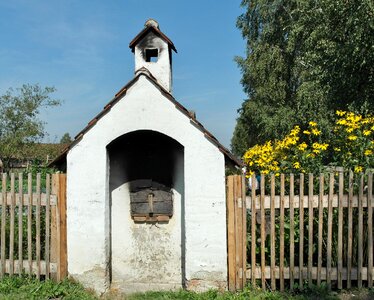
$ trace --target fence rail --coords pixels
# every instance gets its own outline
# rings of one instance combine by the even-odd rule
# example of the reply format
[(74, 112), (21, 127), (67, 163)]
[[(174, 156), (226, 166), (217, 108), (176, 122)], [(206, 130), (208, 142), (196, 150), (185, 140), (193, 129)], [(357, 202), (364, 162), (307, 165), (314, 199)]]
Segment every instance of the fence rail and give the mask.
[(38, 279), (42, 276), (59, 280), (65, 276), (66, 257), (61, 256), (61, 250), (66, 244), (66, 220), (60, 217), (65, 213), (65, 186), (66, 176), (62, 174), (46, 174), (43, 178), (39, 172), (33, 178), (32, 174), (14, 173), (9, 174), (3, 173), (1, 177), (0, 228), (0, 276), (19, 274), (34, 274)]
[[(285, 287), (302, 289), (304, 285), (320, 284), (324, 280), (329, 287), (346, 288), (367, 286), (372, 288), (374, 275), (373, 262), (373, 225), (372, 210), (374, 205), (373, 188), (373, 173), (356, 175), (350, 172), (341, 171), (337, 173), (321, 174), (315, 178), (311, 173), (304, 178), (304, 174), (297, 175), (261, 176), (258, 192), (254, 188), (246, 199), (249, 230), (247, 231), (248, 245), (247, 259), (249, 263), (247, 269), (246, 276), (255, 286), (260, 279), (263, 290), (267, 288), (284, 290)], [(253, 174), (252, 183), (257, 179)]]

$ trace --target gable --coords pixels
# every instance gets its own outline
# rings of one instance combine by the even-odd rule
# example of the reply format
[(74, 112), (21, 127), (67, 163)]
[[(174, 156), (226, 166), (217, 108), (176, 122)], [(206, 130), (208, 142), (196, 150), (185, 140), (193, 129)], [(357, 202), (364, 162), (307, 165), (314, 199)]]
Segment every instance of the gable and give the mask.
[[(88, 124), (75, 138), (72, 144), (64, 150), (62, 154), (51, 163), (51, 165), (57, 165), (66, 159), (66, 154), (105, 116), (109, 113), (114, 114), (114, 108), (120, 102), (130, 102), (123, 105), (121, 105), (123, 114), (122, 118), (127, 116), (136, 118), (145, 118), (154, 119), (157, 115), (157, 120), (165, 125), (164, 123), (170, 122), (170, 116), (174, 116), (178, 120), (188, 121), (189, 125), (187, 130), (190, 132), (198, 132), (220, 151), (224, 154), (226, 161), (235, 166), (242, 166), (242, 162), (230, 153), (210, 132), (206, 130), (196, 117), (177, 101), (170, 93), (165, 90), (145, 68), (138, 71), (134, 79), (124, 86), (96, 117), (91, 120)], [(143, 127), (147, 124), (154, 126), (147, 129), (156, 130), (158, 123), (145, 121), (141, 124), (134, 122), (130, 122), (125, 130), (138, 129), (144, 129), (146, 128), (137, 128), (136, 125)], [(129, 100), (130, 93), (136, 96), (138, 103)], [(177, 129), (177, 124), (170, 124), (171, 127)], [(157, 98), (160, 102), (155, 105), (154, 100)], [(153, 99), (148, 99), (154, 96), (158, 94), (160, 98), (157, 97)], [(136, 115), (142, 111), (142, 115)], [(147, 114), (143, 113), (147, 110)]]

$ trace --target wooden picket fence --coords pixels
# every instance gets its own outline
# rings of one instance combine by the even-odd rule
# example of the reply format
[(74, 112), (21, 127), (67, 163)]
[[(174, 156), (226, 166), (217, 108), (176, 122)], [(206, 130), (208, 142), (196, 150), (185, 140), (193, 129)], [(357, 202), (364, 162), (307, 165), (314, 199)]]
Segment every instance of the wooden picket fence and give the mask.
[[(319, 176), (307, 175), (282, 174), (278, 177), (272, 175), (260, 177), (258, 189), (252, 188), (249, 196), (245, 196), (244, 176), (235, 175), (227, 177), (228, 272), (228, 286), (231, 291), (242, 289), (248, 281), (254, 286), (258, 285), (265, 289), (278, 290), (291, 289), (302, 289), (306, 286), (319, 285), (324, 282), (331, 288), (373, 287), (374, 270), (373, 265), (373, 174), (356, 174), (340, 170)], [(258, 182), (254, 174), (251, 182)]]
[(37, 174), (34, 178), (30, 172), (25, 178), (23, 173), (2, 174), (0, 213), (1, 217), (0, 249), (0, 276), (20, 274), (32, 274), (39, 278), (49, 278), (60, 280), (67, 276), (66, 221), (66, 174), (47, 174), (43, 180), (41, 174)]

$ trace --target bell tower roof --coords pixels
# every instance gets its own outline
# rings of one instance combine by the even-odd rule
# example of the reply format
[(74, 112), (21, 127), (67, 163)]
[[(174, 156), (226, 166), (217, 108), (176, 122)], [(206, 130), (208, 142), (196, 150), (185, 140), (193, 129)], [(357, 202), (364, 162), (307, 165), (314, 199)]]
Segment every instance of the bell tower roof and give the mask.
[(152, 32), (156, 35), (162, 39), (168, 44), (171, 49), (177, 53), (177, 51), (172, 41), (160, 30), (159, 25), (157, 21), (153, 19), (148, 19), (145, 24), (143, 30), (130, 42), (129, 47), (134, 52), (135, 47), (148, 33)]

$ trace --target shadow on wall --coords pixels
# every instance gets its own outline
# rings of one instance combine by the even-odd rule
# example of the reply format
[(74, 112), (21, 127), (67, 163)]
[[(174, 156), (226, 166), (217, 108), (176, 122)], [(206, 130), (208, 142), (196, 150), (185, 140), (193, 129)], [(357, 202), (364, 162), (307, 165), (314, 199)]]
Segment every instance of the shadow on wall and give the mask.
[(184, 199), (184, 147), (172, 138), (158, 132), (149, 130), (139, 130), (123, 135), (115, 140), (107, 146), (109, 161), (109, 185), (110, 205), (112, 208), (112, 197), (113, 191), (127, 183), (130, 191), (141, 189), (143, 184), (146, 187), (158, 188), (164, 190), (174, 190), (181, 195), (180, 212), (176, 215), (181, 216), (180, 224), (181, 238), (181, 264), (180, 269), (182, 281), (182, 286), (184, 286), (185, 274), (185, 232)]

